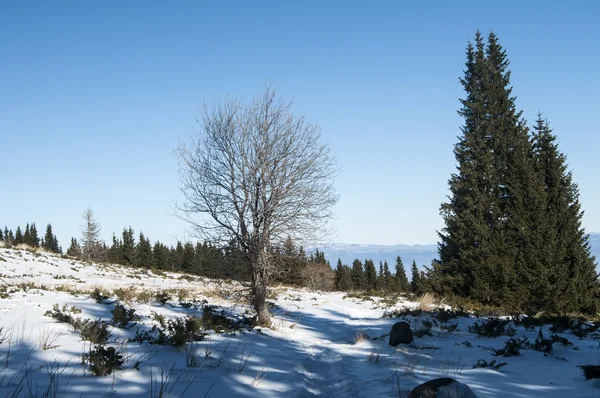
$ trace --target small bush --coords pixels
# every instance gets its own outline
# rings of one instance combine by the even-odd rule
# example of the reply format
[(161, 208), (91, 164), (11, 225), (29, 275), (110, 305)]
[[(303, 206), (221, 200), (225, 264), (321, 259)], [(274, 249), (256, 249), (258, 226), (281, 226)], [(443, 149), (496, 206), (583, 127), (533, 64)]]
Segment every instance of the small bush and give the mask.
[(587, 380), (594, 379), (600, 379), (600, 365), (579, 365), (581, 366), (577, 366), (582, 369), (584, 376)]
[(118, 288), (114, 290), (114, 293), (121, 302), (130, 303), (132, 303), (137, 296), (135, 287), (131, 286), (123, 288)]
[[(54, 304), (52, 310), (45, 311), (44, 315), (53, 319), (61, 323), (65, 323), (70, 324), (73, 322), (73, 317), (67, 306), (65, 304), (61, 309), (58, 304)], [(74, 308), (76, 307), (71, 307)]]
[(154, 299), (155, 296), (153, 292), (149, 290), (143, 290), (139, 292), (138, 292), (136, 297), (136, 301), (140, 303), (146, 304), (151, 303)]
[(205, 305), (203, 309), (202, 322), (202, 326), (207, 330), (212, 330), (216, 333), (230, 332), (231, 331), (239, 328), (239, 326), (233, 321), (229, 319), (222, 313), (216, 313), (216, 307), (207, 305)]
[(443, 323), (447, 322), (458, 317), (468, 317), (471, 315), (467, 312), (462, 310), (447, 310), (444, 308), (440, 308), (437, 312), (437, 320)]
[(500, 369), (505, 366), (509, 364), (505, 362), (499, 363), (495, 363), (497, 362), (496, 360), (492, 360), (492, 361), (488, 363), (488, 362), (482, 359), (479, 359), (473, 366), (473, 368), (492, 368), (496, 370), (500, 370)]
[(512, 338), (508, 340), (503, 348), (498, 350), (494, 350), (493, 356), (497, 356), (509, 357), (516, 356), (520, 356), (520, 349), (524, 349), (531, 348), (531, 344), (527, 338), (523, 337), (518, 339)]
[(171, 298), (171, 294), (167, 291), (161, 291), (156, 294), (155, 299), (157, 302), (164, 306)]
[(121, 304), (117, 304), (112, 311), (112, 322), (114, 326), (122, 328), (126, 328), (130, 323), (138, 321), (140, 318), (135, 313), (135, 309), (132, 308), (128, 309)]
[(78, 318), (73, 320), (71, 324), (75, 330), (79, 330), (81, 337), (83, 341), (88, 341), (94, 344), (105, 344), (109, 338), (108, 325), (100, 320), (83, 320)]
[(189, 316), (186, 318), (176, 318), (169, 321), (167, 326), (168, 336), (167, 342), (172, 345), (178, 347), (183, 347), (188, 341), (199, 341), (203, 340), (205, 335), (201, 332), (202, 328), (202, 319), (194, 316)]
[(120, 369), (124, 363), (123, 355), (117, 351), (114, 347), (106, 347), (102, 345), (99, 345), (90, 349), (89, 353), (84, 353), (82, 356), (82, 363), (88, 366), (94, 375), (99, 376), (105, 376), (109, 375), (114, 371)]
[(104, 304), (105, 302), (109, 297), (104, 290), (103, 290), (99, 288), (95, 288), (90, 295), (91, 298), (95, 300), (95, 302), (100, 304)]
[[(488, 318), (490, 319), (480, 321), (476, 321), (472, 326), (468, 326), (469, 332), (476, 334), (482, 337), (492, 337), (496, 338), (504, 335), (513, 336), (516, 332), (514, 328), (509, 325), (509, 320), (504, 320), (497, 318)], [(506, 327), (508, 324), (508, 328)]]
[(392, 310), (388, 311), (385, 311), (382, 317), (387, 318), (398, 318), (407, 316), (411, 316), (415, 317), (419, 316), (424, 312), (420, 309), (403, 308), (401, 309)]

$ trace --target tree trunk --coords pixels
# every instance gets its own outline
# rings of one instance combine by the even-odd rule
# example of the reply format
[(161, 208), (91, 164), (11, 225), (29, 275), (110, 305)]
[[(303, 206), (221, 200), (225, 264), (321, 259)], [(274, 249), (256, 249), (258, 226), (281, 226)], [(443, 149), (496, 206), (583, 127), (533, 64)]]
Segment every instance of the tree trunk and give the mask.
[(258, 255), (252, 265), (252, 299), (257, 315), (257, 324), (263, 326), (271, 326), (271, 315), (267, 305), (268, 283), (268, 279), (266, 267), (266, 260), (263, 255)]

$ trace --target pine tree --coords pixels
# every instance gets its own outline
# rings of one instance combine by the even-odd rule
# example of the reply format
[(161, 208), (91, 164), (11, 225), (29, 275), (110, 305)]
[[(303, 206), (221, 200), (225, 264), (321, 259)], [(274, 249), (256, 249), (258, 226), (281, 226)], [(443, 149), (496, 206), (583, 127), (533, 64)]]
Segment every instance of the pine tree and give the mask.
[(20, 227), (18, 225), (16, 230), (13, 244), (16, 246), (17, 245), (22, 244), (24, 243), (23, 234)]
[(4, 241), (4, 237), (2, 229), (0, 229), (0, 241)]
[(60, 251), (59, 245), (58, 241), (56, 237), (53, 233), (51, 224), (48, 224), (46, 230), (43, 241), (43, 248), (48, 251), (55, 253), (59, 253)]
[(29, 223), (27, 223), (25, 229), (25, 231), (23, 237), (23, 243), (27, 245), (31, 246), (31, 239), (30, 228)]
[(126, 265), (135, 265), (135, 241), (133, 228), (129, 227), (130, 228), (124, 228), (122, 234), (120, 262), (121, 264)]
[(15, 239), (15, 237), (12, 230), (6, 230), (5, 228), (5, 237), (7, 238), (6, 241), (9, 245), (14, 245)]
[(350, 270), (346, 265), (343, 265), (341, 259), (338, 258), (335, 274), (335, 285), (337, 290), (342, 291), (348, 291), (352, 289), (352, 281), (351, 277)]
[(101, 228), (92, 210), (89, 207), (82, 213), (83, 223), (79, 226), (82, 234), (82, 255), (87, 261), (99, 259), (101, 252), (100, 232)]
[(409, 282), (406, 273), (401, 257), (397, 256), (396, 260), (395, 269), (395, 287), (397, 291), (402, 292), (408, 292), (410, 288)]
[(458, 172), (449, 179), (450, 201), (442, 205), (441, 212), (446, 225), (440, 235), (439, 260), (434, 263), (430, 280), (434, 289), (443, 294), (451, 293), (472, 298), (486, 304), (524, 309), (531, 295), (530, 290), (537, 276), (543, 269), (543, 241), (547, 233), (543, 211), (544, 195), (543, 188), (533, 165), (533, 158), (526, 125), (521, 111), (517, 111), (510, 81), (509, 62), (494, 33), (489, 34), (486, 47), (481, 34), (477, 31), (474, 47), (470, 42), (467, 48), (467, 59), (465, 75), (461, 82), (467, 94), (461, 102), (463, 106), (459, 113), (465, 120), (461, 136), (454, 149)]
[(181, 270), (186, 273), (196, 273), (195, 266), (195, 251), (194, 246), (191, 242), (186, 242), (184, 246), (181, 261)]
[(364, 264), (365, 268), (365, 290), (375, 290), (377, 287), (377, 272), (373, 260), (367, 259)]
[(66, 252), (67, 256), (78, 258), (81, 258), (82, 252), (81, 254), (81, 249), (76, 239), (77, 238), (73, 238), (72, 237), (70, 246)]
[(388, 292), (394, 291), (394, 279), (392, 275), (391, 274), (387, 260), (384, 260), (383, 269), (384, 290)]
[(416, 294), (421, 294), (422, 292), (421, 273), (418, 269), (417, 266), (416, 261), (412, 261), (411, 272), (411, 280), (410, 287), (412, 292)]
[(172, 254), (172, 260), (173, 268), (178, 271), (181, 271), (183, 264), (183, 258), (184, 248), (181, 242), (179, 241), (178, 241), (175, 249)]
[(360, 290), (365, 289), (365, 280), (362, 262), (358, 259), (354, 259), (352, 267), (352, 273), (351, 277), (352, 281), (352, 286), (354, 290)]
[(140, 231), (139, 239), (134, 251), (134, 265), (137, 267), (149, 269), (152, 268), (153, 258), (151, 245), (149, 239), (145, 238), (144, 234)]
[(35, 223), (32, 223), (30, 227), (30, 245), (33, 247), (40, 247), (40, 241)]
[(533, 135), (533, 147), (537, 168), (543, 178), (546, 195), (546, 220), (552, 233), (546, 240), (546, 272), (540, 275), (546, 294), (538, 296), (540, 301), (539, 305), (546, 311), (560, 313), (581, 312), (595, 315), (598, 311), (598, 297), (595, 297), (600, 287), (594, 258), (591, 254), (588, 238), (582, 226), (583, 213), (579, 199), (579, 188), (573, 181), (572, 173), (568, 171), (566, 156), (559, 151), (558, 145), (547, 120), (542, 119), (542, 114), (538, 114)]

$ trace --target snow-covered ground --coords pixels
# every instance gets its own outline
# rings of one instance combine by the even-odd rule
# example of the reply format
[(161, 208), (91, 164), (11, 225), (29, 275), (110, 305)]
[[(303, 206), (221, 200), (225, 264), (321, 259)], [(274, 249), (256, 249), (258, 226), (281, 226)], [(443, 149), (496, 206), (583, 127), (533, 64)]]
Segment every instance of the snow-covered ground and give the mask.
[[(492, 350), (502, 348), (509, 337), (488, 338), (469, 333), (468, 328), (479, 318), (461, 317), (440, 323), (434, 314), (404, 317), (415, 331), (431, 325), (430, 334), (414, 340), (410, 345), (390, 347), (387, 336), (392, 325), (399, 320), (382, 317), (385, 311), (415, 308), (417, 304), (399, 299), (394, 302), (348, 298), (344, 293), (326, 293), (277, 287), (272, 302), (273, 328), (244, 328), (228, 333), (207, 332), (203, 340), (180, 347), (127, 341), (157, 324), (161, 314), (167, 319), (191, 315), (202, 316), (203, 304), (214, 305), (232, 320), (248, 317), (252, 310), (243, 300), (245, 286), (238, 283), (215, 281), (169, 273), (163, 275), (115, 266), (91, 265), (49, 254), (0, 248), (0, 282), (5, 292), (0, 304), (0, 397), (90, 397), (113, 396), (142, 397), (245, 397), (390, 397), (405, 396), (417, 385), (437, 377), (451, 377), (468, 384), (479, 397), (600, 397), (600, 380), (585, 380), (577, 365), (600, 364), (600, 344), (598, 333), (579, 338), (569, 333), (558, 333), (574, 344), (565, 346), (556, 342), (550, 355), (530, 349), (521, 349), (521, 355), (507, 358), (492, 356)], [(100, 304), (88, 294), (95, 288), (127, 290), (131, 285), (138, 291), (168, 292), (171, 298), (165, 305), (155, 302), (140, 303), (134, 300), (124, 303), (127, 308), (134, 308), (141, 319), (126, 328), (109, 326), (110, 338), (108, 346), (118, 347), (126, 360), (122, 368), (108, 376), (94, 376), (82, 362), (82, 354), (89, 353), (90, 347), (71, 326), (43, 315), (57, 304), (75, 317), (110, 322), (117, 295)], [(480, 359), (508, 363), (499, 370), (472, 367)], [(514, 338), (527, 337), (532, 343), (538, 335), (539, 328), (530, 331), (517, 326)], [(552, 335), (547, 326), (542, 329), (545, 337)]]

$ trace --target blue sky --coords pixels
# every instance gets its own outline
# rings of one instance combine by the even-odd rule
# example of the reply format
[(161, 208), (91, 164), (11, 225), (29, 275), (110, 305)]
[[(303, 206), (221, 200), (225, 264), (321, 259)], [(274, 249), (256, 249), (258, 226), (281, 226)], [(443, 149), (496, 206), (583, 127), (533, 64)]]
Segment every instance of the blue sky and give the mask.
[(192, 134), (196, 112), (203, 103), (230, 96), (250, 98), (262, 91), (266, 82), (272, 82), (284, 98), (294, 101), (295, 110), (321, 125), (324, 139), (331, 145), (343, 171), (335, 183), (341, 196), (336, 211), (336, 241), (348, 243), (434, 243), (443, 224), (438, 210), (447, 193), (447, 181), (454, 168), (453, 148), (462, 121), (456, 114), (462, 92), (458, 79), (463, 72), (465, 45), (479, 27), (484, 33), (494, 29), (508, 52), (517, 104), (531, 123), (539, 109), (548, 117), (579, 184), (588, 232), (600, 231), (600, 184), (596, 183), (600, 166), (598, 125), (600, 52), (600, 7), (597, 2), (517, 1), (491, 2), (475, 1), (365, 2), (342, 1), (264, 2), (55, 1), (51, 2), (0, 1), (0, 160), (2, 164), (0, 222), (12, 228), (33, 221), (41, 228), (50, 221), (64, 246), (72, 236), (79, 236), (78, 225), (86, 205), (94, 209), (106, 240), (126, 226), (168, 243), (189, 237), (185, 224), (173, 216), (172, 203), (179, 200), (175, 147)]

